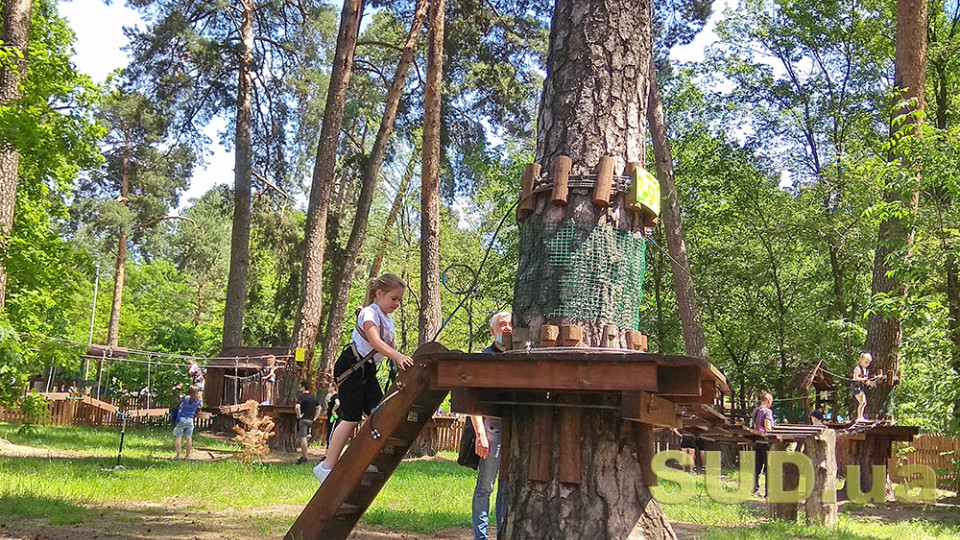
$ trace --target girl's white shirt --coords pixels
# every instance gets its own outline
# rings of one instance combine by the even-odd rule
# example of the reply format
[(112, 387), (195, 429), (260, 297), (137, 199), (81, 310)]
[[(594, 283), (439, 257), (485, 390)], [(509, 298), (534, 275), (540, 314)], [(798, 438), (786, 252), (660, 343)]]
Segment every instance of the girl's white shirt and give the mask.
[[(365, 323), (369, 321), (373, 322), (377, 327), (380, 337), (388, 344), (392, 346), (395, 339), (395, 326), (391, 317), (383, 313), (378, 304), (374, 303), (361, 310), (358, 316), (357, 325), (366, 332), (364, 328)], [(362, 337), (355, 327), (352, 333), (352, 339), (361, 357), (365, 356), (374, 350), (373, 346)], [(384, 357), (381, 353), (376, 353), (373, 359), (378, 366), (383, 361)]]

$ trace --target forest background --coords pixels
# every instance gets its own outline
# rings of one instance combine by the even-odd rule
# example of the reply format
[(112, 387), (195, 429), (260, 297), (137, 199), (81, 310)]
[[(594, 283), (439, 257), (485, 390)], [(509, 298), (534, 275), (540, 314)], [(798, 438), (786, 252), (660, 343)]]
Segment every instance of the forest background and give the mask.
[[(0, 389), (9, 403), (26, 379), (56, 365), (63, 378), (83, 376), (78, 344), (100, 343), (181, 355), (215, 356), (227, 342), (228, 292), (232, 266), (247, 265), (237, 345), (286, 347), (295, 344), (309, 197), (338, 39), (339, 7), (314, 0), (127, 0), (145, 22), (128, 32), (130, 65), (99, 85), (72, 64), (74, 35), (54, 0), (33, 0), (21, 98), (0, 104), (0, 139), (19, 155), (13, 228), (5, 238), (6, 295), (0, 334)], [(829, 2), (743, 0), (714, 15), (716, 39), (699, 62), (670, 61), (669, 50), (692, 40), (712, 13), (710, 0), (657, 2), (657, 58), (685, 236), (711, 360), (728, 376), (738, 407), (749, 408), (761, 388), (781, 396), (798, 366), (814, 361), (847, 376), (865, 342), (868, 318), (875, 313), (903, 319), (902, 383), (889, 399), (898, 421), (932, 432), (960, 433), (960, 284), (958, 280), (960, 169), (960, 2), (930, 0), (924, 134), (891, 143), (889, 132), (899, 96), (893, 92), (896, 2), (878, 0)], [(440, 297), (444, 326), (439, 340), (449, 347), (477, 351), (487, 345), (486, 319), (495, 311), (511, 307), (518, 233), (512, 213), (524, 165), (531, 161), (552, 5), (546, 1), (452, 0), (447, 3), (441, 114), (439, 267), (447, 280)], [(337, 283), (348, 284), (346, 323), (330, 351), (345, 342), (371, 270), (395, 272), (408, 281), (407, 300), (396, 315), (399, 349), (411, 353), (420, 339), (421, 165), (428, 39), (417, 42), (376, 187), (364, 182), (404, 43), (418, 12), (416, 1), (368, 1), (339, 131), (323, 251), (323, 299), (316, 356), (319, 360)], [(683, 354), (684, 344), (664, 232), (657, 227), (648, 244), (640, 327), (656, 353)], [(225, 125), (217, 136), (226, 147), (247, 149), (248, 182), (217, 185), (196, 199), (180, 200), (212, 144), (208, 125)], [(912, 250), (895, 251), (888, 260), (906, 295), (870, 295), (879, 224), (893, 215), (916, 230)], [(366, 185), (372, 197), (366, 236), (350, 275), (344, 275), (349, 240)], [(147, 384), (146, 366), (118, 363), (105, 384), (136, 389)], [(919, 182), (916, 214), (884, 199), (886, 185)], [(249, 253), (245, 256), (230, 243), (238, 215), (249, 224)], [(0, 59), (7, 71), (19, 61), (15, 49), (4, 47)], [(920, 174), (889, 158), (896, 152), (910, 154)], [(185, 366), (152, 381), (157, 388), (185, 375)], [(475, 294), (461, 296), (474, 274), (478, 274)]]

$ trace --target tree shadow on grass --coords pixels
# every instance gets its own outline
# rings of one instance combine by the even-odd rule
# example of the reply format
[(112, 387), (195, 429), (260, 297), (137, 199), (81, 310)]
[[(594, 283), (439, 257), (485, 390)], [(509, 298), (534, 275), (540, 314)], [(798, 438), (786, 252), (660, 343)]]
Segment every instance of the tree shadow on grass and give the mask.
[(0, 523), (5, 523), (14, 518), (29, 518), (48, 517), (50, 525), (70, 525), (84, 522), (92, 515), (91, 511), (77, 504), (58, 499), (49, 498), (30, 495), (4, 495), (0, 501)]

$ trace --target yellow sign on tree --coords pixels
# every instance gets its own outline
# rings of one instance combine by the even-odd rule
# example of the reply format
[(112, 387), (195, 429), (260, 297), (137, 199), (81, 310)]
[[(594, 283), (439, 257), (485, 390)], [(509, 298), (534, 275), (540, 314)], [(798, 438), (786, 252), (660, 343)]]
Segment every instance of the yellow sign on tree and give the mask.
[(632, 185), (628, 195), (628, 203), (635, 202), (642, 206), (646, 210), (651, 212), (656, 216), (660, 216), (661, 198), (660, 183), (655, 176), (643, 168), (637, 167), (632, 174)]

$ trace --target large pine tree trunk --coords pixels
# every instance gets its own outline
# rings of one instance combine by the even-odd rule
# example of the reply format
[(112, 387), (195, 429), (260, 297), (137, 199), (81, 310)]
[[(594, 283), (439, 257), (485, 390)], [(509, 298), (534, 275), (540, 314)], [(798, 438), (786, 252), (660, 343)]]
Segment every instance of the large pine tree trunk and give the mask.
[(351, 76), (363, 5), (362, 0), (344, 0), (337, 45), (314, 167), (306, 227), (305, 246), (301, 285), (301, 299), (294, 332), (293, 346), (308, 350), (306, 370), (311, 370), (313, 350), (322, 316), (323, 291), (322, 287), (324, 255), (327, 220), (335, 178), (334, 172), (339, 136), (343, 119), (346, 94)]
[[(18, 69), (0, 70), (0, 105), (6, 105), (21, 98), (22, 94), (20, 87), (22, 77), (26, 73), (28, 45), (31, 22), (32, 0), (6, 0), (3, 13), (3, 25), (2, 40), (4, 46), (16, 50), (22, 57), (11, 61)], [(12, 232), (14, 220), (15, 205), (18, 177), (19, 151), (7, 141), (0, 141), (0, 252), (4, 252), (8, 249), (4, 239)], [(0, 311), (5, 307), (7, 277), (6, 266), (0, 260)]]
[[(897, 0), (897, 21), (895, 67), (895, 86), (905, 91), (904, 98), (910, 100), (898, 113), (903, 115), (915, 110), (923, 110), (926, 61), (927, 0)], [(900, 219), (887, 218), (880, 225), (873, 272), (872, 296), (885, 295), (902, 298), (906, 295), (906, 287), (890, 274), (892, 269), (886, 259), (893, 253), (909, 253), (913, 242), (914, 230)], [(901, 320), (899, 316), (879, 312), (870, 315), (865, 349), (873, 355), (873, 372), (879, 372), (898, 368), (898, 352), (902, 339)], [(891, 386), (879, 385), (868, 394), (867, 414), (872, 417), (886, 412), (887, 399)], [(916, 212), (918, 200), (916, 188), (903, 192), (903, 187), (889, 186), (885, 197), (888, 202), (901, 202), (911, 212)], [(919, 131), (919, 119), (911, 115), (902, 125), (893, 124), (892, 137), (898, 130)], [(897, 155), (903, 167), (915, 169), (917, 165), (904, 155)]]
[(254, 41), (253, 19), (254, 15), (254, 0), (239, 0), (242, 7), (240, 42), (241, 46), (238, 81), (235, 135), (235, 167), (234, 210), (231, 243), (230, 266), (224, 312), (223, 347), (235, 347), (242, 345), (242, 334), (250, 259), (249, 244), (251, 217), (252, 117), (253, 102), (252, 72)]
[(440, 135), (445, 0), (433, 0), (431, 4), (426, 86), (424, 100), (423, 148), (421, 200), (421, 278), (420, 308), (418, 329), (419, 343), (430, 341), (439, 331), (442, 317), (441, 308), (439, 254), (439, 171), (441, 154)]
[[(111, 313), (108, 330), (108, 347), (118, 347), (119, 323), (125, 280), (125, 266), (127, 255), (127, 235), (125, 229), (121, 228), (118, 237), (118, 243), (116, 261), (114, 287)], [(120, 199), (125, 206), (129, 206), (132, 143), (130, 137), (130, 130), (125, 120), (123, 124), (124, 138), (124, 145), (121, 166), (121, 180)]]
[(695, 293), (693, 278), (690, 269), (683, 233), (670, 145), (662, 102), (659, 91), (655, 64), (650, 62), (650, 85), (647, 117), (649, 122), (658, 175), (663, 195), (662, 220), (667, 239), (667, 246), (671, 259), (671, 265), (686, 355), (710, 360)]
[[(629, 162), (642, 163), (651, 49), (650, 2), (646, 0), (557, 0), (552, 24), (546, 77), (538, 122), (537, 160), (548, 172), (553, 159), (564, 154), (573, 160), (571, 175), (591, 174), (602, 156), (613, 156), (617, 173)], [(637, 436), (643, 428), (623, 421), (617, 409), (583, 409), (579, 432), (581, 443), (580, 484), (562, 483), (557, 479), (558, 444), (561, 435), (560, 422), (553, 421), (547, 437), (537, 436), (535, 407), (512, 407), (505, 418), (508, 464), (509, 505), (505, 538), (580, 539), (675, 538), (662, 510), (642, 481), (640, 455), (652, 453), (652, 438)], [(567, 249), (602, 255), (578, 261), (580, 271), (587, 276), (602, 276), (611, 260), (628, 265), (620, 246), (642, 245), (638, 224), (625, 210), (623, 197), (618, 195), (608, 207), (599, 209), (593, 205), (591, 189), (571, 188), (567, 206), (552, 206), (549, 196), (538, 196), (535, 210), (522, 224), (514, 308), (515, 326), (525, 327), (535, 340), (543, 323), (574, 322), (584, 327), (586, 345), (598, 346), (605, 323), (618, 324), (620, 332), (635, 329), (636, 320), (604, 309), (633, 296), (625, 295), (642, 283), (615, 283), (606, 291), (597, 316), (560, 318), (550, 315), (580, 293), (578, 277), (551, 263), (552, 257)], [(529, 456), (544, 444), (554, 448), (548, 482), (531, 481)], [(555, 241), (559, 224), (573, 222), (574, 235), (580, 235), (571, 245)], [(630, 319), (634, 328), (623, 323)]]
[(363, 170), (360, 193), (358, 198), (355, 218), (347, 244), (341, 280), (334, 281), (331, 296), (333, 304), (327, 320), (322, 366), (325, 371), (332, 372), (334, 363), (340, 348), (341, 336), (352, 278), (356, 269), (359, 252), (365, 239), (368, 220), (378, 177), (389, 139), (393, 129), (400, 100), (409, 68), (412, 62), (423, 21), (426, 16), (428, 0), (419, 0), (405, 46), (401, 54), (391, 87), (388, 93), (384, 112), (372, 151)]

